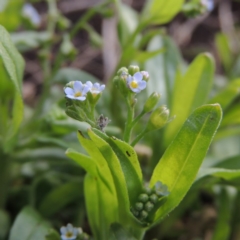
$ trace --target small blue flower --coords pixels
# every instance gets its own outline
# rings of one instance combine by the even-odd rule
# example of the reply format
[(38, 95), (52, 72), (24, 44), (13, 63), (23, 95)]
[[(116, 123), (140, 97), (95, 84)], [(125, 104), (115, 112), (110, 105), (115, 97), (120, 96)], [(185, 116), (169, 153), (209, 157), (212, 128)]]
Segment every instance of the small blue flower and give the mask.
[(206, 7), (206, 8), (209, 12), (213, 10), (214, 8), (214, 0), (201, 0), (201, 4), (205, 7)]
[(132, 91), (136, 93), (138, 93), (144, 89), (146, 88), (146, 81), (143, 80), (143, 74), (140, 72), (138, 72), (133, 75), (134, 76), (129, 75), (127, 79), (127, 84), (128, 86), (131, 90)]
[(64, 90), (65, 93), (67, 98), (83, 101), (86, 99), (86, 95), (88, 91), (89, 93), (90, 88), (89, 84), (84, 84), (80, 81), (74, 81), (73, 84), (73, 88), (67, 87)]
[(41, 19), (39, 14), (36, 10), (31, 4), (28, 3), (24, 4), (24, 5), (22, 9), (22, 15), (30, 20), (35, 26), (39, 26), (41, 22)]
[(96, 95), (100, 93), (105, 89), (105, 85), (103, 85), (105, 84), (101, 85), (98, 83), (91, 84), (93, 83), (89, 81), (87, 81), (86, 84), (89, 88), (89, 91), (94, 95)]
[(160, 197), (165, 196), (167, 196), (171, 193), (169, 193), (167, 185), (164, 185), (162, 182), (158, 181), (155, 185), (155, 193)]
[(62, 226), (60, 230), (61, 234), (61, 236), (62, 240), (74, 240), (78, 237), (77, 236), (79, 233), (80, 232), (78, 228), (73, 227), (72, 224), (68, 223), (66, 227)]

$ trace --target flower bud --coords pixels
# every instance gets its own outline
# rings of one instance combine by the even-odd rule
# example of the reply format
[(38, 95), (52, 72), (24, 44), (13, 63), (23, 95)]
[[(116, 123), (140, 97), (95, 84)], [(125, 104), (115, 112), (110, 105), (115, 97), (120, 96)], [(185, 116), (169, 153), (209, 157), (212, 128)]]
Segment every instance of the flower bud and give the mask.
[(144, 203), (147, 202), (149, 198), (148, 195), (143, 193), (144, 194), (140, 194), (138, 198), (139, 200), (140, 201)]
[(127, 86), (126, 81), (124, 78), (116, 76), (114, 79), (114, 83), (115, 85), (123, 95), (123, 96), (127, 97), (125, 96), (128, 96), (129, 92), (129, 90)]
[(128, 75), (128, 69), (125, 67), (123, 67), (119, 69), (117, 73), (117, 74), (120, 78), (122, 75)]
[(152, 194), (149, 198), (152, 203), (156, 203), (158, 200), (158, 196), (156, 194)]
[(144, 209), (148, 212), (149, 212), (154, 208), (154, 204), (153, 203), (149, 201), (149, 202), (146, 203), (144, 207)]
[(162, 106), (155, 109), (150, 116), (149, 120), (147, 124), (146, 131), (148, 132), (154, 130), (160, 129), (161, 128), (168, 122), (169, 118), (169, 113), (170, 113), (166, 106)]
[(76, 50), (70, 39), (70, 36), (67, 34), (65, 34), (63, 38), (63, 41), (60, 47), (60, 49), (61, 53), (65, 56), (73, 57), (76, 53)]
[(158, 92), (153, 92), (148, 98), (145, 103), (144, 105), (143, 112), (146, 113), (151, 111), (157, 104), (160, 98), (160, 94), (156, 93)]
[(143, 203), (141, 202), (137, 202), (135, 205), (135, 209), (139, 211), (143, 209)]
[(139, 67), (135, 65), (130, 65), (128, 68), (128, 70), (129, 74), (133, 76), (135, 73), (140, 71)]
[(141, 71), (141, 72), (143, 76), (143, 81), (144, 79), (147, 83), (149, 79), (149, 77), (150, 77), (148, 72), (146, 71)]
[(152, 189), (149, 187), (145, 187), (144, 190), (145, 193), (149, 195), (152, 193)]
[(147, 218), (148, 214), (147, 211), (143, 210), (142, 212), (141, 210), (140, 217), (143, 219)]

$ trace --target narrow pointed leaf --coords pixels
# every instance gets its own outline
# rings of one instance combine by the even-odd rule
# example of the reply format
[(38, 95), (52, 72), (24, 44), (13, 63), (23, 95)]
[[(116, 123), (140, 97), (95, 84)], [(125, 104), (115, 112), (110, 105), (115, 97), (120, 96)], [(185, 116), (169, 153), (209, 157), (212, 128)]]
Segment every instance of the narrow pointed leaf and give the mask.
[(220, 106), (217, 104), (212, 105), (205, 105), (196, 109), (188, 118), (173, 141), (167, 149), (158, 164), (154, 170), (152, 177), (150, 181), (150, 185), (153, 186), (158, 180), (167, 185), (170, 193), (165, 204), (161, 207), (160, 207), (155, 216), (155, 220), (161, 219), (165, 216), (177, 206), (183, 198), (191, 186), (196, 176), (202, 162), (206, 154), (213, 137), (221, 121), (222, 113)]
[(224, 111), (236, 98), (236, 97), (240, 95), (240, 79), (236, 79), (236, 80), (230, 82), (228, 86), (222, 91), (214, 97), (208, 102), (210, 104), (215, 103), (219, 103)]
[(90, 139), (86, 139), (79, 131), (78, 133), (78, 137), (79, 141), (81, 144), (83, 146), (90, 156), (95, 163), (97, 167), (97, 171), (99, 176), (113, 194), (116, 194), (116, 192), (112, 176), (111, 172), (105, 159), (102, 155), (101, 153), (96, 146)]
[(72, 149), (68, 149), (66, 152), (66, 154), (68, 157), (72, 159), (83, 168), (85, 168), (83, 169), (91, 175), (94, 176), (98, 175), (97, 174), (97, 166), (93, 159)]
[(175, 81), (174, 89), (172, 97), (171, 106), (171, 116), (176, 116), (176, 118), (169, 124), (167, 126), (164, 133), (165, 146), (167, 146), (174, 138), (184, 122), (192, 111), (206, 102), (209, 96), (212, 84), (214, 71), (214, 63), (212, 57), (208, 54), (202, 54), (197, 57), (189, 67), (185, 75), (183, 76), (178, 75), (178, 77)]
[[(136, 202), (137, 198), (140, 193), (142, 189), (142, 174), (141, 169), (137, 155), (133, 147), (132, 147), (128, 144), (114, 137), (109, 137), (96, 129), (92, 130), (99, 136), (107, 142), (111, 147), (117, 156), (120, 162), (121, 166), (123, 172), (125, 177), (129, 195), (130, 201), (133, 205)], [(91, 138), (93, 132), (89, 132)]]

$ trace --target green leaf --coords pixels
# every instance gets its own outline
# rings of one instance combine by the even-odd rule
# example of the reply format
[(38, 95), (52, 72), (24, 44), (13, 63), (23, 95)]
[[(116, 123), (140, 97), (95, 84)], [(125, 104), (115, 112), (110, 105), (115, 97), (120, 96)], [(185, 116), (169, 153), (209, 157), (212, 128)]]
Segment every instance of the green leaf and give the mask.
[(216, 141), (220, 139), (226, 138), (231, 136), (235, 136), (240, 134), (240, 126), (229, 126), (225, 128), (220, 128), (217, 133), (214, 139)]
[(221, 60), (226, 71), (229, 71), (231, 69), (233, 62), (233, 56), (230, 47), (228, 36), (222, 33), (218, 33), (215, 38), (215, 42), (217, 47), (218, 53)]
[(83, 168), (87, 172), (91, 175), (93, 176), (97, 176), (97, 166), (93, 159), (72, 149), (68, 149), (66, 152), (66, 154), (68, 157), (72, 159)]
[[(142, 174), (137, 155), (134, 149), (128, 144), (114, 137), (109, 137), (98, 130), (97, 129), (93, 129), (93, 131), (110, 145), (112, 149), (115, 153), (121, 165), (122, 170), (124, 175), (127, 186), (129, 199), (130, 199), (130, 203), (132, 204), (136, 203), (138, 197), (142, 190)], [(93, 132), (89, 131), (89, 135), (90, 137), (93, 141), (97, 141), (97, 139)]]
[(65, 84), (71, 81), (77, 80), (81, 80), (83, 82), (89, 81), (94, 82), (99, 82), (99, 80), (97, 78), (90, 74), (78, 69), (72, 68), (63, 68), (59, 70), (58, 71), (54, 77), (53, 80), (54, 83), (61, 83)]
[(149, 72), (150, 76), (150, 80), (147, 85), (146, 91), (148, 96), (153, 92), (161, 93), (161, 99), (164, 104), (170, 105), (174, 82), (173, 81), (175, 77), (177, 69), (181, 66), (181, 56), (179, 51), (177, 47), (170, 37), (158, 35), (153, 38), (148, 45), (147, 50), (150, 51), (156, 51), (159, 49), (164, 49), (164, 52), (146, 61), (145, 65), (145, 69)]
[(179, 204), (191, 186), (197, 174), (199, 168), (206, 154), (215, 133), (221, 121), (222, 113), (220, 106), (216, 104), (214, 105), (205, 105), (196, 109), (185, 122), (176, 137), (167, 149), (154, 170), (150, 183), (151, 187), (154, 186), (157, 181), (161, 181), (162, 183), (167, 185), (170, 193), (165, 204), (158, 210), (155, 216), (155, 221), (163, 218)]
[(33, 208), (29, 207), (25, 207), (18, 215), (14, 222), (13, 226), (10, 232), (10, 235), (9, 240), (20, 240), (18, 239), (27, 240), (43, 240), (47, 234), (51, 225), (40, 216)]
[(218, 181), (214, 181), (217, 182), (228, 181), (226, 182), (230, 185), (232, 185), (237, 187), (239, 186), (240, 176), (240, 170), (232, 170), (221, 168), (210, 168), (204, 169), (206, 168), (201, 168), (199, 171), (198, 175), (194, 184), (195, 186), (195, 184), (199, 185), (199, 182), (203, 181), (207, 178), (214, 178)]
[(230, 195), (225, 187), (220, 190), (220, 192), (216, 198), (217, 202), (218, 215), (217, 220), (213, 234), (212, 239), (213, 240), (222, 240), (229, 239), (230, 237), (231, 230), (230, 225), (232, 209), (232, 203)]
[[(12, 147), (14, 143), (13, 140), (18, 130), (22, 120), (23, 116), (23, 102), (21, 92), (22, 79), (23, 75), (24, 63), (23, 59), (16, 49), (11, 40), (9, 35), (5, 29), (0, 25), (0, 66), (1, 76), (7, 76), (0, 81), (1, 87), (0, 92), (0, 96), (3, 97), (4, 101), (11, 101), (12, 103), (11, 113), (8, 121), (8, 125), (4, 127), (7, 129), (4, 135), (4, 143), (3, 148), (4, 146), (5, 151), (9, 151)], [(8, 89), (12, 89), (10, 93), (3, 91), (7, 88)], [(10, 102), (6, 102), (5, 104), (10, 104)]]
[(23, 5), (23, 1), (21, 0), (9, 0), (6, 2), (5, 0), (2, 7), (2, 4), (0, 10), (0, 22), (8, 31), (12, 31), (16, 29), (19, 25), (21, 21), (21, 10)]
[(181, 9), (184, 2), (184, 0), (177, 0), (179, 1), (173, 0), (167, 0), (169, 1), (161, 0), (148, 0), (142, 12), (141, 20), (144, 22), (148, 22), (152, 24), (163, 24), (168, 22), (172, 20), (175, 16)]
[(20, 31), (22, 32), (13, 33), (11, 34), (11, 38), (13, 42), (19, 51), (23, 52), (34, 49), (47, 42), (51, 40), (51, 34), (46, 31), (39, 32), (35, 31)]
[(116, 192), (115, 187), (113, 183), (113, 179), (112, 175), (105, 158), (104, 157), (101, 153), (96, 145), (90, 140), (84, 137), (80, 131), (78, 133), (78, 139), (81, 145), (82, 145), (93, 160), (97, 166), (98, 174), (101, 179), (109, 189), (110, 193), (111, 191), (113, 195), (116, 195)]
[(111, 236), (110, 240), (137, 240), (136, 238), (135, 238), (125, 229), (118, 223), (113, 223), (111, 226)]
[(109, 239), (110, 223), (118, 221), (118, 212), (117, 201), (116, 196), (112, 194), (106, 186), (99, 178), (91, 176), (88, 173), (84, 181), (84, 190), (85, 194), (87, 211), (89, 220), (90, 220), (90, 224), (94, 233), (94, 239), (99, 240), (105, 239)]
[(236, 79), (236, 80), (231, 81), (225, 89), (219, 93), (208, 102), (210, 104), (215, 103), (219, 103), (224, 111), (229, 107), (229, 106), (240, 94), (240, 79)]
[[(127, 44), (127, 42), (129, 39), (129, 38), (136, 28), (137, 28), (138, 24), (138, 13), (132, 8), (125, 4), (120, 3), (122, 4), (117, 4), (120, 17), (118, 25), (118, 30), (120, 43), (123, 45)], [(123, 51), (125, 50), (124, 48)]]
[[(118, 159), (116, 155), (108, 144), (101, 138), (92, 134), (91, 135), (91, 141), (88, 140), (89, 142), (88, 146), (86, 140), (85, 141), (86, 143), (83, 142), (83, 138), (79, 138), (81, 143), (88, 152), (91, 157), (103, 165), (107, 164), (108, 168), (111, 172), (112, 179), (113, 179), (119, 203), (119, 211), (121, 215), (122, 213), (122, 220), (124, 219), (126, 212), (126, 211), (130, 211), (130, 205), (124, 176)], [(111, 179), (110, 177), (108, 181), (112, 180)], [(95, 155), (94, 157), (95, 153), (96, 151), (96, 157)]]
[[(68, 182), (54, 189), (54, 190), (47, 194), (47, 195), (42, 201), (39, 207), (39, 210), (42, 215), (46, 217), (49, 217), (58, 212), (64, 207), (69, 204), (83, 197), (83, 193), (82, 184), (79, 182)], [(58, 200), (61, 199), (60, 201)]]
[(222, 168), (234, 170), (240, 169), (240, 155), (239, 155), (225, 159), (221, 161), (215, 165), (213, 166), (216, 168)]
[(174, 91), (172, 95), (172, 103), (170, 107), (171, 111), (171, 116), (177, 116), (165, 129), (164, 136), (164, 142), (166, 147), (170, 143), (177, 133), (184, 122), (192, 111), (206, 102), (209, 96), (212, 85), (214, 70), (214, 63), (212, 57), (208, 54), (201, 54), (195, 59), (188, 69), (185, 75), (183, 76), (178, 75), (175, 81)]
[[(124, 165), (118, 157), (119, 155), (122, 157), (123, 152), (119, 151), (115, 153), (109, 143), (103, 139), (96, 135), (94, 133), (90, 128), (88, 134), (91, 140), (90, 153), (92, 150), (94, 145), (96, 146), (101, 154), (104, 158), (108, 165), (109, 169), (110, 169), (117, 195), (118, 203), (119, 222), (123, 225), (128, 227), (132, 224), (138, 227), (142, 224), (134, 217), (130, 211), (130, 197), (131, 196), (136, 195), (137, 190), (135, 189), (132, 191), (136, 191), (135, 193), (131, 193), (128, 197), (129, 192), (128, 191), (129, 184), (125, 181), (129, 180), (133, 183), (129, 176), (125, 179), (126, 168), (129, 167), (129, 175), (133, 174), (134, 179), (136, 179), (136, 171), (135, 174), (132, 170), (131, 164), (125, 162), (125, 167)], [(133, 152), (129, 152), (133, 156), (132, 160), (135, 158)], [(136, 186), (138, 189), (138, 184), (136, 181)], [(126, 159), (122, 159), (122, 161), (126, 161)], [(130, 147), (129, 150), (130, 151)]]
[(222, 121), (221, 127), (225, 127), (229, 125), (239, 125), (240, 123), (240, 109), (238, 104), (235, 105), (229, 109), (228, 110), (225, 114)]

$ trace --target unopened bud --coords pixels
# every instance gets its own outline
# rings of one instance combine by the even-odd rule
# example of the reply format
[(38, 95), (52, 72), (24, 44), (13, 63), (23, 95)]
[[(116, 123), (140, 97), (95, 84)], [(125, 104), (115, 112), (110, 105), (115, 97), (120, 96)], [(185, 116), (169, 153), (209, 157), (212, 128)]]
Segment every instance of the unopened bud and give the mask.
[(144, 105), (143, 112), (146, 113), (151, 111), (157, 104), (160, 98), (160, 94), (156, 93), (158, 92), (153, 92), (148, 98)]
[(117, 73), (118, 76), (121, 77), (123, 76), (121, 75), (128, 75), (128, 69), (125, 67), (123, 67), (119, 69)]
[(130, 65), (128, 68), (128, 70), (129, 74), (133, 76), (135, 73), (140, 71), (139, 67), (135, 65)]
[(140, 217), (143, 219), (147, 218), (148, 214), (147, 211), (143, 210), (142, 212), (141, 210)]
[(149, 131), (156, 130), (161, 128), (168, 122), (169, 118), (169, 113), (170, 113), (166, 106), (162, 106), (155, 109), (150, 116), (149, 120), (147, 124), (146, 130), (147, 132)]
[(123, 95), (124, 96), (128, 96), (129, 92), (129, 90), (127, 86), (126, 80), (124, 78), (116, 76), (113, 81), (114, 81), (115, 86), (116, 86)]
[(70, 39), (70, 36), (67, 34), (65, 34), (63, 38), (63, 41), (60, 47), (60, 50), (63, 55), (66, 56), (72, 57), (73, 56), (76, 54), (76, 50)]
[(139, 200), (139, 201), (143, 202), (143, 203), (148, 201), (149, 198), (147, 194), (140, 194), (138, 198)]
[(139, 211), (143, 209), (143, 203), (141, 202), (137, 202), (135, 205), (135, 209)]
[(143, 81), (144, 79), (147, 83), (149, 79), (149, 73), (146, 71), (141, 71), (141, 72), (143, 76)]
[(158, 200), (158, 196), (156, 194), (152, 194), (149, 198), (152, 203), (156, 203)]
[(147, 202), (144, 207), (144, 209), (148, 212), (149, 212), (154, 208), (154, 204), (151, 202)]

